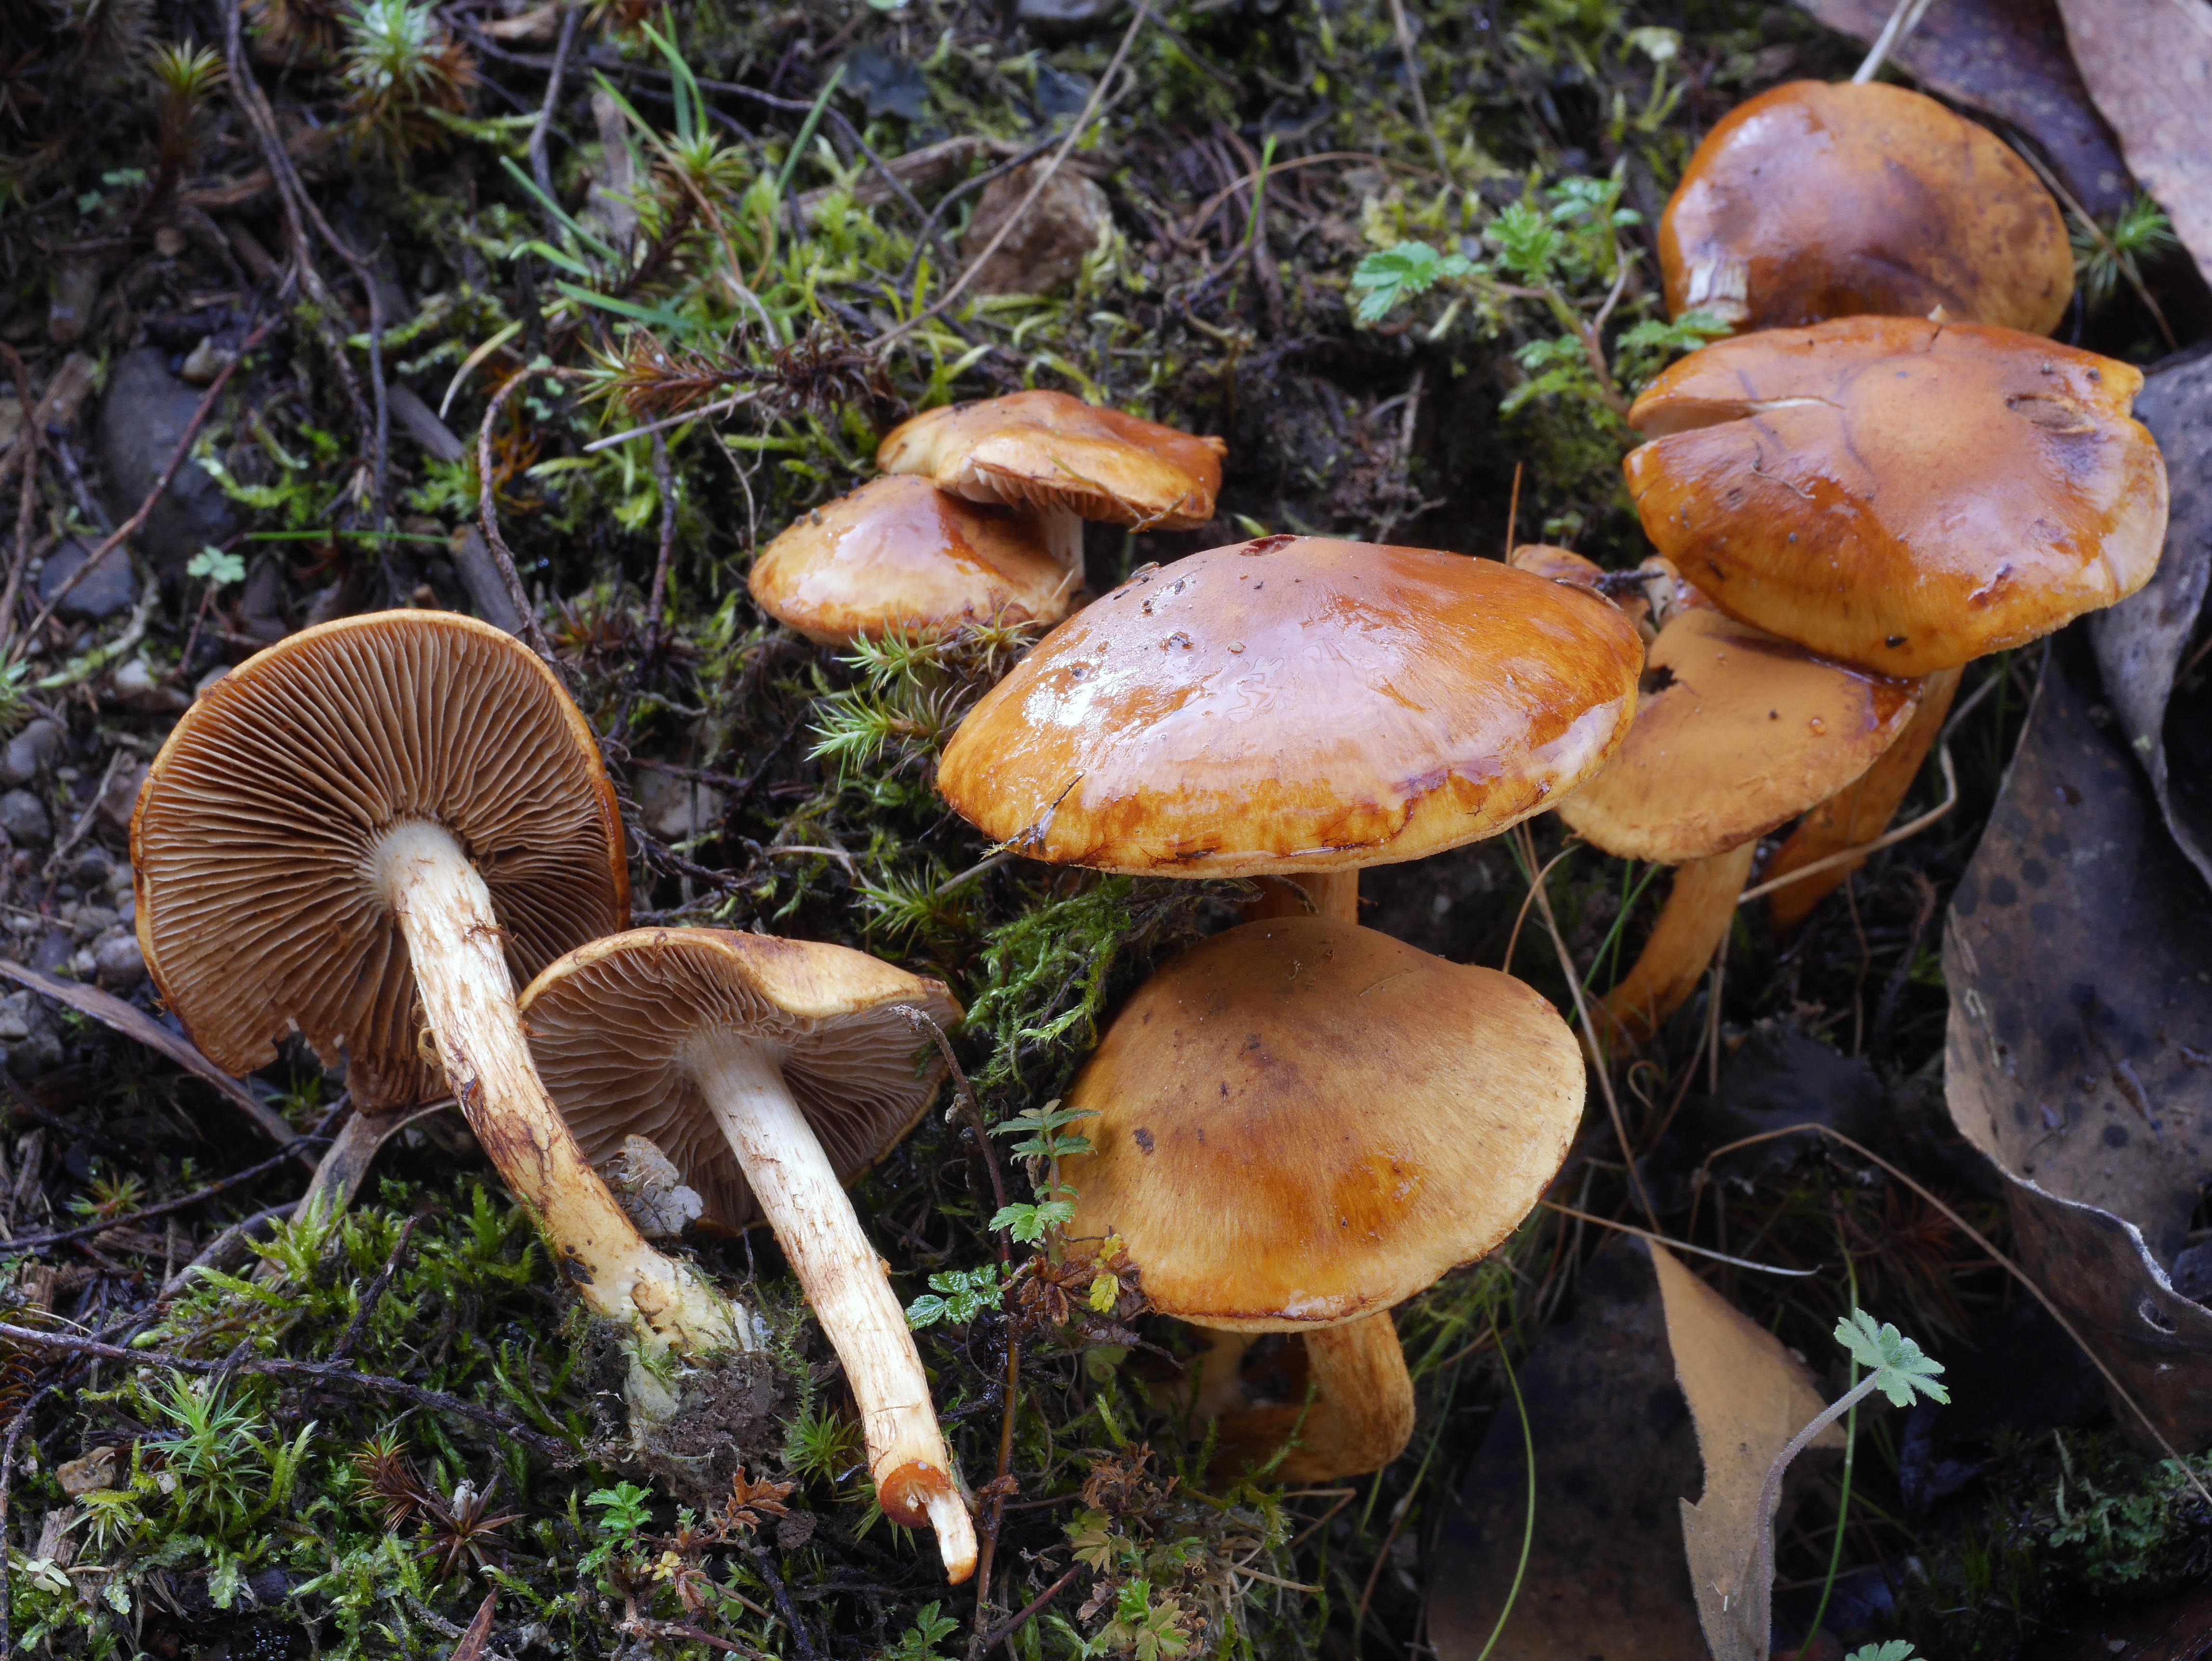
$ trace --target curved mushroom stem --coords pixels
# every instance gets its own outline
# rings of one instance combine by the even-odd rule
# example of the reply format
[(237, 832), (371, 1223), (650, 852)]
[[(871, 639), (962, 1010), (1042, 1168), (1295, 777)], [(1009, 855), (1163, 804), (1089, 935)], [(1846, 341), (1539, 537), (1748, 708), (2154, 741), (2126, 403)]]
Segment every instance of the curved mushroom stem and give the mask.
[(1358, 923), (1360, 873), (1357, 867), (1257, 879), (1262, 893), (1247, 906), (1244, 914), (1247, 922), (1318, 915)]
[(1677, 867), (1670, 895), (1638, 959), (1603, 1002), (1611, 1020), (1605, 1025), (1636, 1045), (1647, 1042), (1691, 996), (1731, 924), (1756, 853), (1756, 838), (1732, 850)]
[[(1930, 673), (1923, 682), (1919, 705), (1902, 733), (1856, 781), (1808, 813), (1778, 851), (1765, 875), (1770, 880), (1880, 837), (1894, 817), (1942, 727), (1959, 689), (1963, 670), (1955, 668)], [(1864, 863), (1863, 859), (1835, 866), (1773, 891), (1766, 901), (1769, 922), (1778, 933), (1795, 931), (1822, 901)]]
[(1416, 1415), (1412, 1384), (1390, 1311), (1385, 1311), (1340, 1324), (1304, 1331), (1312, 1403), (1274, 1405), (1223, 1415), (1218, 1422), (1222, 1461), (1243, 1469), (1265, 1464), (1295, 1431), (1298, 1443), (1269, 1474), (1269, 1480), (1288, 1484), (1320, 1482), (1381, 1469), (1401, 1454), (1410, 1439)]
[(671, 1260), (647, 1244), (592, 1166), (548, 1094), (526, 1047), (489, 891), (456, 839), (440, 825), (400, 824), (379, 843), (374, 879), (400, 923), (429, 1028), (446, 1074), (470, 1126), (517, 1198), (532, 1211), (589, 1306), (611, 1321), (638, 1326), (656, 1346), (690, 1356), (751, 1346), (750, 1327), (698, 1272)]
[(869, 1463), (884, 1514), (902, 1526), (930, 1525), (936, 1532), (950, 1584), (963, 1583), (975, 1570), (978, 1545), (933, 1409), (927, 1378), (903, 1313), (878, 1256), (814, 1132), (790, 1093), (775, 1057), (763, 1046), (733, 1033), (718, 1032), (695, 1041), (687, 1058), (690, 1068), (842, 1364), (861, 1411)]

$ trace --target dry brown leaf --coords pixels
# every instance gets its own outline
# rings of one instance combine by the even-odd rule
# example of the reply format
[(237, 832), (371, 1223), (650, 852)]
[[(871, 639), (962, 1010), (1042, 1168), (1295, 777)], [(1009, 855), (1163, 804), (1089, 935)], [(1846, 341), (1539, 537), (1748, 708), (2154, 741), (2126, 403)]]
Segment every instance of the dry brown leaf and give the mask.
[[(1705, 1635), (1717, 1661), (1767, 1661), (1771, 1613), (1771, 1552), (1756, 1550), (1763, 1533), (1770, 1542), (1774, 1516), (1761, 1513), (1760, 1492), (1774, 1460), (1790, 1441), (1827, 1406), (1808, 1370), (1779, 1341), (1688, 1271), (1666, 1250), (1655, 1246), (1650, 1251), (1657, 1275), (1678, 1382), (1690, 1409), (1705, 1468), (1705, 1487), (1698, 1502), (1680, 1501), (1691, 1582)], [(1832, 1425), (1812, 1442), (1810, 1449), (1840, 1448), (1844, 1433)]]
[(495, 1611), (497, 1594), (495, 1591), (488, 1593), (451, 1653), (448, 1661), (479, 1661), (487, 1654)]
[(2206, 112), (2212, 97), (2212, 0), (2058, 0), (2069, 43), (2091, 98), (2118, 134), (2130, 169), (2166, 211), (2177, 234), (2208, 277), (2212, 279), (2212, 123)]
[[(2133, 186), (2116, 140), (2093, 104), (2068, 49), (2057, 0), (1945, 0), (1931, 8), (1891, 56), (1897, 66), (1935, 92), (1998, 119), (2033, 139), (2069, 193), (2091, 214), (2108, 219), (2130, 202)], [(1826, 27), (1869, 46), (1895, 10), (1893, 0), (1799, 0), (1800, 6)]]

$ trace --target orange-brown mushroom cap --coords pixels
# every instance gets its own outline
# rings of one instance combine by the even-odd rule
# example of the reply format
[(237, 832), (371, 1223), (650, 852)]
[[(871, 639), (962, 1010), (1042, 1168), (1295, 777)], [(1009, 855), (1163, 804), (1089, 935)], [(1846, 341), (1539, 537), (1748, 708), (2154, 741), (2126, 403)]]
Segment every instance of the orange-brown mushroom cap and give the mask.
[(1917, 703), (1920, 684), (1831, 662), (1709, 608), (1679, 611), (1661, 630), (1650, 648), (1644, 694), (1628, 740), (1599, 775), (1559, 806), (1559, 818), (1607, 854), (1673, 865), (1704, 859), (1740, 846), (1826, 800), (1864, 772), (1904, 728)]
[(534, 1060), (551, 1096), (594, 1165), (615, 1157), (630, 1135), (654, 1142), (702, 1199), (705, 1221), (732, 1231), (757, 1221), (757, 1208), (741, 1168), (685, 1064), (686, 1050), (702, 1033), (736, 1033), (769, 1049), (841, 1182), (849, 1183), (910, 1131), (941, 1086), (945, 1071), (936, 1050), (895, 1008), (915, 1007), (949, 1031), (963, 1013), (944, 985), (847, 947), (708, 928), (635, 930), (590, 942), (554, 962), (520, 999)]
[(946, 630), (985, 622), (1053, 624), (1066, 614), (1073, 578), (1054, 558), (1041, 523), (1018, 510), (964, 501), (914, 475), (885, 476), (797, 520), (761, 551), (749, 575), (749, 589), (762, 609), (817, 643), (839, 645), (890, 634)]
[(1630, 423), (1655, 437), (1626, 457), (1624, 471), (1648, 537), (1723, 611), (1825, 654), (1899, 675), (1920, 676), (2036, 638), (2138, 590), (2156, 569), (2167, 516), (2166, 470), (2154, 439), (2128, 412), (2143, 377), (2131, 366), (2008, 330), (1869, 316), (1718, 341), (1670, 368), (1635, 403)]
[(1212, 519), (1226, 445), (1216, 436), (1200, 437), (1054, 392), (1030, 391), (989, 400), (927, 411), (895, 429), (879, 445), (877, 465), (886, 473), (915, 473), (933, 478), (939, 487), (970, 500), (1073, 512), (1086, 519), (1143, 528), (1193, 529)]
[(276, 1042), (295, 1026), (327, 1062), (344, 1053), (358, 1099), (401, 1105), (439, 1093), (443, 1075), (419, 1049), (417, 1002), (407, 945), (378, 887), (374, 850), (382, 833), (413, 821), (440, 824), (457, 838), (490, 891), (517, 984), (573, 946), (626, 923), (629, 894), (620, 815), (591, 732), (545, 664), (502, 630), (456, 614), (406, 610), (344, 619), (304, 630), (251, 658), (213, 685), (181, 718), (150, 767), (131, 830), (138, 940), (156, 985), (204, 1052), (226, 1070), (242, 1074), (274, 1061)]
[(1620, 611), (1597, 597), (1498, 563), (1431, 551), (1279, 536), (1206, 551), (1137, 576), (1062, 625), (977, 703), (944, 752), (939, 790), (971, 823), (1033, 858), (1121, 872), (1243, 877), (1352, 868), (1414, 858), (1493, 834), (1546, 807), (1596, 770), (1624, 737), (1632, 715), (1642, 642)]
[(1881, 83), (1836, 84), (1803, 80), (1778, 87), (1742, 104), (1717, 124), (1697, 150), (1660, 221), (1660, 252), (1669, 313), (1705, 310), (1740, 330), (1792, 326), (1867, 313), (1983, 323), (2046, 334), (2062, 319), (2073, 292), (2072, 251), (2057, 204), (2025, 162), (1992, 133), (1918, 93)]
[(1206, 941), (1171, 963), (1135, 993), (1069, 1092), (1066, 1106), (1098, 1114), (1079, 1126), (1096, 1151), (1063, 1160), (1062, 1178), (1078, 1192), (1071, 1235), (1120, 1234), (1157, 1308), (1212, 1327), (1285, 1331), (1340, 1323), (1387, 1309), (1499, 1244), (1529, 1212), (1564, 1160), (1580, 1118), (1585, 1088), (1583, 1061), (1565, 1022), (1541, 995), (1502, 972), (1440, 960), (1390, 937), (1334, 918), (1304, 917), (1249, 923)]

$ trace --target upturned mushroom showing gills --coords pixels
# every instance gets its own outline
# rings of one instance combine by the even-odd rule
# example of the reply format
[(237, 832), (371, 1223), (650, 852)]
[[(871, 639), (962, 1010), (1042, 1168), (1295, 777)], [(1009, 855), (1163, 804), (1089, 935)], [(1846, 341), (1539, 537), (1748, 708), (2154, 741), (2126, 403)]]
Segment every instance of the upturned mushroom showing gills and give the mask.
[(1065, 615), (1076, 576), (1058, 561), (1038, 519), (1023, 510), (972, 502), (942, 491), (925, 478), (896, 474), (874, 479), (859, 490), (799, 518), (760, 552), (748, 577), (750, 592), (763, 610), (818, 644), (841, 645), (891, 634), (947, 630), (983, 622), (1054, 624)]
[[(252, 657), (216, 684), (184, 715), (152, 764), (131, 831), (139, 943), (158, 988), (204, 1052), (240, 1074), (273, 1062), (277, 1040), (296, 1029), (327, 1062), (345, 1056), (350, 1088), (367, 1104), (408, 1104), (449, 1090), (515, 1196), (531, 1210), (588, 1305), (657, 1347), (696, 1355), (750, 1342), (726, 1301), (696, 1273), (647, 1246), (545, 1096), (515, 1014), (514, 985), (574, 945), (626, 922), (629, 898), (621, 820), (591, 732), (551, 673), (530, 651), (495, 628), (449, 613), (410, 611), (358, 617), (304, 630)], [(417, 1043), (426, 1024), (435, 1061)]]
[(1343, 876), (1350, 897), (1360, 867), (1411, 860), (1495, 834), (1547, 807), (1597, 770), (1627, 733), (1644, 650), (1632, 624), (1599, 597), (1488, 561), (1432, 551), (1273, 536), (1194, 555), (1167, 568), (1146, 569), (1055, 630), (975, 706), (943, 754), (937, 787), (963, 818), (1031, 858), (1115, 872), (1197, 877)]
[(1677, 867), (1671, 893), (1639, 958), (1605, 1002), (1614, 1024), (1633, 1043), (1647, 1040), (1689, 996), (1726, 934), (1762, 835), (1832, 796), (1868, 770), (1907, 726), (1920, 697), (1920, 684), (1831, 662), (1700, 605), (1674, 610), (1651, 647), (1642, 700), (1626, 743), (1597, 776), (1558, 806), (1559, 818), (1604, 853)]
[(520, 1005), (539, 1070), (588, 1156), (611, 1156), (634, 1134), (653, 1141), (703, 1199), (708, 1219), (733, 1229), (765, 1216), (837, 1354), (860, 1410), (869, 1463), (883, 1512), (900, 1525), (933, 1527), (951, 1581), (964, 1581), (975, 1567), (976, 1542), (904, 1314), (843, 1188), (912, 1129), (941, 1085), (945, 1068), (901, 1009), (917, 1011), (948, 1028), (962, 1013), (943, 985), (840, 946), (702, 928), (639, 930), (591, 942), (553, 964), (527, 989)]
[(1048, 390), (925, 411), (893, 430), (879, 445), (877, 465), (887, 474), (919, 474), (966, 500), (1024, 507), (1042, 516), (1055, 551), (1079, 584), (1083, 574), (1082, 520), (1092, 520), (1139, 529), (1182, 530), (1200, 527), (1212, 520), (1227, 447), (1218, 437), (1200, 437)]
[(1313, 916), (1250, 922), (1210, 939), (1172, 962), (1133, 995), (1069, 1093), (1067, 1107), (1097, 1113), (1083, 1128), (1095, 1151), (1065, 1160), (1062, 1178), (1076, 1193), (1070, 1238), (1120, 1235), (1154, 1306), (1202, 1327), (1236, 1333), (1302, 1333), (1314, 1400), (1249, 1409), (1220, 1420), (1223, 1451), (1235, 1464), (1263, 1464), (1297, 1429), (1297, 1445), (1273, 1474), (1283, 1482), (1323, 1482), (1382, 1468), (1404, 1450), (1415, 1405), (1389, 1309), (1504, 1242), (1533, 1208), (1565, 1158), (1582, 1113), (1585, 1076), (1581, 1051), (1549, 1001), (1502, 972), (1452, 964), (1340, 919)]
[(2166, 524), (2167, 481), (2155, 441), (2128, 412), (2143, 377), (2134, 367), (2005, 329), (1858, 316), (1803, 329), (1771, 331), (1714, 343), (1667, 369), (1634, 403), (1629, 423), (1651, 438), (1625, 459), (1625, 475), (1647, 535), (1724, 612), (1825, 655), (1899, 676), (1922, 676), (2033, 640), (2138, 590), (2155, 570)]
[(2027, 164), (1995, 135), (1919, 93), (1879, 83), (1837, 85), (1804, 80), (1779, 86), (1746, 102), (1719, 122), (1698, 147), (1661, 218), (1658, 244), (1669, 314), (1703, 310), (1741, 331), (1798, 326), (1861, 313), (1996, 325), (2045, 335), (2058, 325), (2073, 295), (2073, 257), (2059, 206)]

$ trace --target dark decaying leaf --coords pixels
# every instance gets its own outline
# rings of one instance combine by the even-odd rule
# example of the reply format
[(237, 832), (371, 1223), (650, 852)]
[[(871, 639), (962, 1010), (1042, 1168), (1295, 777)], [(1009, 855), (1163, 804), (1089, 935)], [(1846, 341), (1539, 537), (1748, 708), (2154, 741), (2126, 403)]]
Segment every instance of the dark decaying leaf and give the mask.
[[(1575, 1315), (1544, 1332), (1522, 1366), (1520, 1382), (1536, 1451), (1536, 1523), (1523, 1585), (1491, 1661), (1532, 1661), (1555, 1655), (1613, 1661), (1702, 1661), (1705, 1654), (1677, 1521), (1680, 1501), (1698, 1489), (1697, 1439), (1674, 1375), (1659, 1289), (1647, 1247), (1625, 1239), (1596, 1254), (1583, 1269)], [(1527, 1512), (1527, 1469), (1522, 1424), (1509, 1401), (1493, 1418), (1443, 1532), (1434, 1568), (1427, 1632), (1439, 1661), (1474, 1661), (1487, 1640), (1512, 1585)]]
[[(2117, 142), (2093, 103), (2069, 54), (2057, 0), (1944, 0), (1927, 9), (1917, 27), (1892, 54), (1897, 66), (1933, 91), (2004, 121), (2033, 141), (2068, 191), (2091, 215), (2107, 219), (2127, 205), (2132, 185)], [(1892, 0), (1799, 0), (1800, 6), (1825, 27), (1870, 45), (1895, 9)]]
[(2085, 640), (2071, 630), (2055, 641), (2018, 750), (1981, 843), (1954, 896), (1943, 950), (1951, 1009), (1946, 1060), (1947, 1100), (1960, 1130), (2010, 1177), (2022, 1263), (2179, 1445), (2212, 1439), (2212, 1323), (2183, 1322), (2162, 1271), (2181, 1250), (2212, 1160), (2212, 895), (2165, 832), (2150, 789), (2101, 693)]
[(448, 1661), (479, 1661), (488, 1650), (496, 1606), (497, 1592), (494, 1591), (487, 1594), (448, 1658)]
[(2212, 343), (2166, 361), (2150, 371), (2134, 411), (2156, 437), (2167, 466), (2171, 498), (2168, 531), (2159, 569), (2150, 583), (2130, 599), (2094, 617), (2089, 627), (2106, 692), (2124, 735), (2148, 772), (2161, 812), (2180, 848), (2208, 882), (2212, 882), (2212, 678), (2193, 677), (2177, 694), (2176, 676), (2193, 650), (2212, 565)]
[(2212, 119), (2208, 119), (2207, 95), (2212, 94), (2212, 0), (2058, 0), (2073, 55), (2094, 101), (2114, 130), (2133, 173), (2165, 210), (2179, 238), (2209, 278), (2212, 278)]

